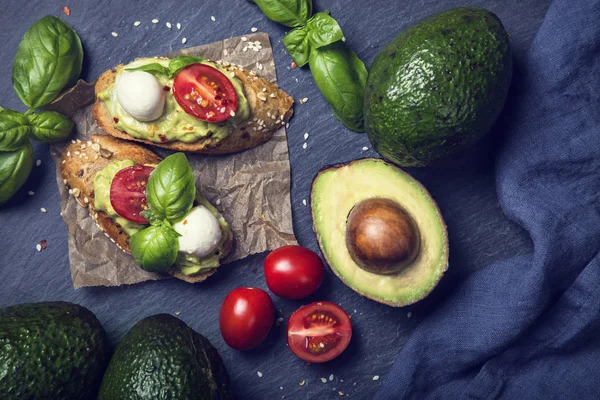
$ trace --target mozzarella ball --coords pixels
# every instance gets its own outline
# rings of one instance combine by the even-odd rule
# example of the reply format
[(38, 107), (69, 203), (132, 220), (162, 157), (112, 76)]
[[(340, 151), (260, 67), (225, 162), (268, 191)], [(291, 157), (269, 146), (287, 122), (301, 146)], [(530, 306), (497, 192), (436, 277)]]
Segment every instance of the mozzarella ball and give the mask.
[(203, 206), (197, 206), (192, 208), (186, 217), (173, 225), (174, 230), (181, 235), (179, 238), (179, 251), (185, 253), (194, 255), (199, 258), (205, 257), (215, 251), (218, 247), (222, 237), (221, 227), (217, 219), (212, 212)]
[(116, 84), (117, 98), (119, 103), (125, 111), (138, 121), (151, 121), (159, 118), (163, 113), (165, 102), (165, 94), (163, 88), (157, 78), (153, 75), (147, 72), (142, 71), (124, 72), (118, 79)]

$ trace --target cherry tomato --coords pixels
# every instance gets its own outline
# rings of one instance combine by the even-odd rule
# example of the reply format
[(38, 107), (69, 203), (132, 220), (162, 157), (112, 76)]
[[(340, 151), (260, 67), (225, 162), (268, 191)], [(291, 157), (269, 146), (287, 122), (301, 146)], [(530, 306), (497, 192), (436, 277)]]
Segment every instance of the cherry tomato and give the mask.
[(222, 336), (225, 341), (230, 347), (240, 350), (245, 350), (253, 348), (257, 346), (265, 339), (269, 332), (273, 323), (274, 317), (274, 307), (270, 296), (263, 290), (256, 288), (243, 287), (232, 290), (226, 297), (221, 306), (219, 317), (219, 324)]
[(180, 71), (175, 78), (173, 86), (173, 94), (177, 102), (183, 109), (187, 113), (201, 120), (213, 123), (222, 122), (231, 117), (237, 109), (238, 99), (237, 94), (233, 85), (229, 79), (221, 72), (214, 67), (204, 64), (191, 64)]
[(290, 299), (299, 299), (310, 295), (316, 291), (321, 284), (325, 274), (325, 270), (322, 261), (316, 253), (309, 249), (298, 246), (285, 246), (272, 251), (266, 258), (264, 262), (264, 271), (267, 285), (272, 292), (279, 296)]
[(287, 331), (288, 344), (293, 353), (300, 358), (311, 363), (320, 363), (332, 360), (346, 349), (351, 339), (352, 329), (350, 319), (343, 309), (333, 303), (324, 301), (310, 304), (302, 307), (293, 313), (289, 321)]
[(112, 181), (110, 189), (110, 203), (117, 214), (130, 221), (140, 224), (146, 224), (149, 222), (139, 213), (147, 208), (146, 197), (145, 193), (148, 179), (155, 167), (140, 165), (135, 165), (121, 170), (115, 176)]

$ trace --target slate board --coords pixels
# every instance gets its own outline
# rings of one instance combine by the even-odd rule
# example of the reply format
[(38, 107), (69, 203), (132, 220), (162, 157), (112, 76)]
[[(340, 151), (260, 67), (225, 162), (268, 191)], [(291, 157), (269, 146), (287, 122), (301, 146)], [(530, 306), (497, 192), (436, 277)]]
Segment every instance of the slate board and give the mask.
[[(329, 270), (323, 285), (311, 299), (291, 301), (273, 297), (285, 320), (257, 350), (241, 353), (227, 347), (220, 336), (217, 318), (220, 302), (230, 290), (238, 286), (266, 287), (262, 274), (263, 253), (225, 267), (205, 284), (191, 285), (178, 281), (152, 282), (126, 287), (73, 289), (68, 266), (67, 235), (60, 214), (58, 192), (47, 145), (35, 143), (35, 158), (41, 160), (22, 189), (0, 213), (0, 307), (26, 302), (53, 300), (71, 301), (88, 307), (96, 314), (115, 344), (138, 319), (157, 313), (181, 313), (179, 317), (208, 338), (219, 350), (231, 375), (237, 399), (312, 399), (340, 398), (338, 390), (350, 398), (369, 399), (376, 392), (401, 347), (417, 324), (451, 291), (456, 281), (494, 260), (529, 251), (532, 243), (523, 231), (504, 217), (497, 203), (494, 179), (494, 156), (502, 141), (502, 122), (510, 113), (510, 98), (507, 107), (489, 136), (473, 149), (428, 168), (408, 170), (427, 187), (437, 201), (447, 222), (450, 238), (450, 268), (440, 285), (427, 299), (413, 306), (395, 309), (362, 298), (346, 287)], [(291, 60), (281, 42), (285, 28), (269, 21), (251, 2), (238, 0), (191, 2), (149, 0), (145, 1), (40, 0), (32, 1), (3, 0), (0, 16), (0, 106), (23, 111), (24, 107), (12, 90), (11, 79), (12, 60), (21, 37), (29, 26), (42, 16), (52, 14), (63, 18), (76, 29), (82, 40), (85, 53), (83, 79), (94, 80), (103, 71), (138, 56), (161, 54), (182, 47), (181, 38), (187, 37), (187, 47), (249, 33), (252, 26), (269, 33), (275, 56), (279, 85), (296, 99), (309, 98), (306, 104), (296, 104), (288, 135), (292, 173), (292, 201), (295, 233), (301, 244), (316, 250), (317, 246), (311, 223), (310, 208), (303, 205), (315, 173), (325, 165), (375, 155), (365, 135), (348, 131), (333, 117), (306, 69), (290, 69)], [(329, 10), (339, 22), (351, 47), (369, 66), (380, 48), (405, 27), (435, 12), (452, 7), (469, 5), (485, 7), (497, 13), (511, 35), (515, 57), (515, 76), (510, 96), (518, 96), (519, 62), (535, 35), (550, 2), (428, 0), (405, 2), (382, 0), (367, 3), (357, 0), (315, 0), (316, 10)], [(297, 307), (310, 301), (323, 299), (338, 303), (353, 317), (354, 337), (348, 350), (338, 359), (324, 365), (305, 365), (286, 348), (285, 321)], [(48, 248), (39, 254), (34, 248), (41, 239), (47, 240)], [(183, 24), (181, 30), (165, 28), (166, 21)], [(304, 132), (309, 133), (307, 150), (302, 149)], [(71, 7), (71, 17), (63, 16), (62, 6)], [(319, 378), (332, 375), (334, 380), (323, 384)], [(132, 26), (137, 19), (143, 23), (137, 29)], [(160, 24), (151, 24), (153, 18), (160, 19)], [(382, 376), (378, 382), (373, 380), (374, 375)]]

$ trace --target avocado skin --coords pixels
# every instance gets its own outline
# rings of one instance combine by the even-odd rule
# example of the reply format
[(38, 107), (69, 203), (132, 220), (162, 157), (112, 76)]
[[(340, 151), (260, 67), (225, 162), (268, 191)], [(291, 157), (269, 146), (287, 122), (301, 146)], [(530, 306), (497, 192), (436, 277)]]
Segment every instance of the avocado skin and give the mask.
[(181, 320), (166, 314), (160, 314), (145, 318), (136, 324), (125, 336), (117, 348), (104, 377), (98, 400), (168, 399), (189, 400), (218, 400), (231, 399), (229, 378), (219, 354), (206, 338), (194, 331)]
[(81, 306), (64, 302), (47, 302), (43, 303), (17, 305), (0, 310), (0, 398), (4, 400), (21, 399), (92, 399), (96, 396), (104, 372), (110, 358), (111, 350), (105, 331), (92, 312)]
[(451, 9), (432, 16), (405, 30), (389, 43), (376, 57), (372, 65), (365, 92), (364, 110), (366, 131), (375, 150), (386, 158), (401, 166), (423, 166), (473, 144), (487, 132), (499, 115), (504, 105), (510, 85), (512, 73), (512, 57), (508, 35), (498, 17), (486, 9), (470, 7)]

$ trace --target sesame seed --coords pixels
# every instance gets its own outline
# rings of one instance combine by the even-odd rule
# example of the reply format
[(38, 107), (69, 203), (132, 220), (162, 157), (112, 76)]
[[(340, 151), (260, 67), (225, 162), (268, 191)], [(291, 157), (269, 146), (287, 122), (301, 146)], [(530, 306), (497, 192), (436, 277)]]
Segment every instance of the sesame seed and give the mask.
[(215, 22), (216, 20), (217, 19), (213, 16), (210, 17), (211, 21)]
[(263, 376), (262, 372), (258, 371), (257, 370), (257, 374), (259, 378), (262, 378)]
[(38, 159), (36, 162), (36, 167), (39, 167), (41, 164), (41, 159)]
[(78, 143), (74, 140), (71, 140), (72, 145), (73, 144), (74, 144)]
[(362, 149), (362, 151), (367, 151), (368, 149), (368, 147), (364, 146)]
[(304, 386), (306, 382), (307, 381), (303, 380), (299, 383), (300, 386)]
[(91, 146), (92, 150), (93, 150), (97, 152), (101, 151), (100, 150), (100, 147), (98, 143), (93, 143)]
[(263, 65), (259, 63), (258, 65), (258, 69), (261, 70), (263, 70)]
[(67, 179), (63, 179), (63, 182), (66, 186), (67, 182)]
[(80, 152), (78, 151), (74, 151), (74, 155), (80, 155)]
[(111, 35), (114, 37), (118, 37), (118, 33), (116, 32), (111, 32)]
[(304, 139), (307, 140), (309, 136), (309, 134), (307, 133), (304, 134)]
[(373, 377), (373, 381), (378, 381), (380, 377), (378, 376), (380, 375), (376, 375), (374, 376)]
[(329, 381), (333, 381), (334, 377), (334, 376), (332, 373), (329, 377)]
[(175, 314), (175, 315), (179, 315), (182, 313), (180, 311), (176, 311)]
[(36, 193), (34, 191), (30, 191), (27, 193), (31, 196), (32, 196)]
[(285, 129), (289, 128), (289, 123), (286, 123), (285, 127), (287, 128)]
[(276, 96), (276, 94), (274, 93), (272, 93), (268, 96), (271, 98), (275, 98)]
[(159, 20), (157, 19), (153, 19), (151, 22), (154, 24), (158, 24), (159, 22)]
[(235, 116), (235, 113), (232, 109), (230, 112), (230, 116), (233, 117)]
[(38, 243), (36, 246), (36, 250), (39, 252), (41, 252), (42, 249), (41, 244)]
[(179, 23), (177, 23), (176, 26), (178, 30), (181, 30), (181, 24)]
[(308, 102), (308, 98), (306, 97), (302, 99), (303, 104), (304, 103)]
[(226, 56), (228, 55), (228, 50), (226, 49), (223, 50), (223, 55)]
[(252, 27), (251, 30), (252, 33), (257, 32), (258, 29), (256, 27)]
[(142, 21), (135, 21), (133, 25), (135, 27), (136, 27), (140, 26), (141, 22)]
[(170, 29), (172, 28), (172, 24), (170, 22), (166, 22), (166, 26), (169, 30)]
[(263, 101), (266, 101), (267, 99), (266, 95), (262, 92), (257, 94), (257, 98), (258, 98)]
[(307, 144), (306, 141), (303, 145), (303, 149), (307, 149)]
[(262, 92), (267, 92), (267, 88), (265, 86), (262, 90)]
[(43, 207), (39, 210), (43, 213), (46, 213), (47, 211), (47, 209)]
[(307, 204), (307, 200), (305, 199), (303, 199), (302, 202), (305, 207)]
[(89, 199), (86, 197), (84, 197), (84, 203), (88, 204), (89, 203)]
[(412, 312), (408, 312), (407, 314), (407, 318), (411, 318), (412, 314)]
[(242, 50), (243, 52), (247, 52), (248, 48), (246, 45)]
[(187, 38), (184, 37), (181, 42), (183, 43), (181, 44), (185, 44), (187, 42)]
[(247, 37), (243, 36), (239, 39), (241, 39), (241, 41), (245, 42), (249, 39)]
[(232, 77), (235, 77), (235, 73), (234, 72), (230, 72), (230, 74), (228, 74)]
[(220, 205), (221, 204), (221, 200), (220, 199), (216, 199), (215, 203), (216, 205)]
[(345, 42), (346, 40), (345, 36), (342, 37), (342, 42)]
[(338, 391), (339, 396), (344, 396), (344, 393), (342, 391)]
[(322, 382), (323, 383), (327, 383), (327, 379), (322, 377), (323, 378), (320, 378)]

